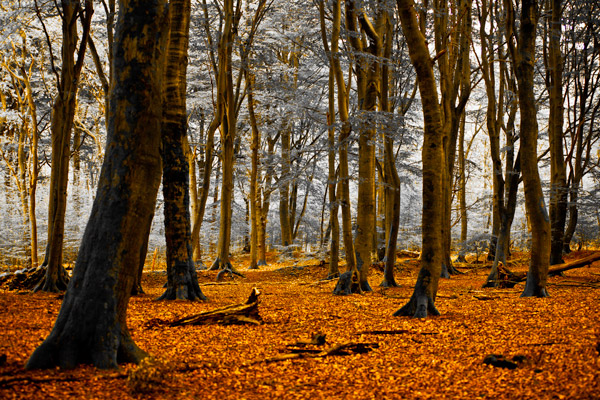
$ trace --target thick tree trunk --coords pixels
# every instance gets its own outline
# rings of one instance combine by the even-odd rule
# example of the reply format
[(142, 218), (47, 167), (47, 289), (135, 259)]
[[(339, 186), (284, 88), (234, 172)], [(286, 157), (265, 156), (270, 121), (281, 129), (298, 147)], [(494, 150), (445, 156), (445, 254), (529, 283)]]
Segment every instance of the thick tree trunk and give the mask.
[(163, 163), (163, 188), (167, 269), (167, 287), (165, 293), (158, 299), (165, 300), (185, 299), (190, 300), (207, 300), (199, 287), (192, 252), (189, 181), (189, 166), (186, 154), (187, 140), (186, 81), (187, 60), (191, 6), (190, 0), (169, 0), (169, 34), (165, 70), (163, 108), (162, 139), (161, 154)]
[(434, 304), (441, 272), (443, 252), (442, 223), (443, 192), (442, 183), (442, 171), (439, 167), (445, 163), (442, 142), (443, 133), (442, 118), (431, 60), (425, 38), (419, 29), (415, 7), (413, 0), (397, 0), (398, 7), (403, 31), (406, 38), (411, 60), (416, 70), (423, 111), (424, 125), (424, 140), (422, 153), (423, 173), (422, 249), (421, 258), (421, 269), (410, 300), (394, 314), (411, 316), (423, 318), (429, 314), (440, 315)]
[(114, 84), (111, 94), (111, 109), (106, 154), (92, 211), (84, 234), (71, 280), (53, 329), (48, 337), (33, 353), (27, 363), (27, 369), (60, 367), (71, 368), (82, 363), (90, 363), (99, 368), (117, 368), (121, 362), (138, 362), (146, 355), (134, 342), (129, 333), (126, 316), (128, 302), (153, 212), (160, 179), (160, 129), (162, 117), (161, 102), (161, 55), (159, 39), (166, 20), (165, 5), (163, 1), (121, 0), (119, 6), (114, 62), (115, 70)]

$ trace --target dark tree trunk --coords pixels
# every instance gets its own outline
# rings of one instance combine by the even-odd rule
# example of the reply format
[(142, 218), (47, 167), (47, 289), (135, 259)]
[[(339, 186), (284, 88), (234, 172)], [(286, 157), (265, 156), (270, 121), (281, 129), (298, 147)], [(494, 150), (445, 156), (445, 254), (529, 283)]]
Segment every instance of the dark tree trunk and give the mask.
[(185, 151), (187, 130), (186, 93), (186, 76), (191, 6), (189, 0), (171, 0), (169, 4), (169, 24), (170, 28), (165, 72), (161, 154), (163, 163), (163, 188), (166, 244), (167, 254), (167, 289), (159, 299), (164, 300), (184, 299), (191, 300), (207, 300), (199, 287), (193, 257), (191, 229), (189, 178), (189, 165)]
[(497, 242), (497, 247), (494, 256), (494, 261), (491, 270), (484, 287), (498, 287), (499, 283), (498, 270), (498, 266), (501, 261), (505, 267), (507, 264), (507, 260), (511, 228), (517, 204), (517, 197), (520, 175), (520, 154), (518, 154), (514, 167), (508, 181), (508, 190), (506, 207), (501, 207), (501, 224)]
[[(536, 29), (538, 18), (538, 6), (536, 0), (523, 0), (522, 5), (518, 46), (511, 51), (518, 81), (518, 93), (520, 109), (521, 126), (520, 141), (521, 164), (526, 208), (530, 223), (532, 234), (531, 256), (527, 278), (526, 286), (522, 294), (523, 297), (544, 297), (548, 296), (546, 288), (550, 254), (550, 221), (544, 201), (537, 162), (537, 142), (538, 134), (537, 115), (534, 93), (534, 64)], [(506, 21), (507, 32), (513, 29), (514, 13), (511, 2)], [(514, 46), (512, 36), (509, 43)]]
[(551, 168), (550, 210), (551, 232), (550, 266), (563, 263), (563, 239), (566, 221), (568, 194), (566, 183), (566, 168), (564, 156), (563, 143), (564, 136), (563, 129), (564, 114), (563, 107), (563, 61), (560, 47), (561, 31), (562, 0), (547, 0), (547, 6), (551, 8), (550, 26), (547, 35), (549, 42), (549, 54), (546, 59), (547, 77), (546, 82), (550, 98), (549, 133)]
[(147, 355), (134, 343), (127, 326), (126, 311), (132, 288), (143, 251), (160, 181), (160, 126), (162, 117), (161, 102), (161, 34), (165, 21), (165, 3), (161, 0), (120, 0), (114, 59), (114, 80), (111, 95), (106, 154), (92, 211), (82, 240), (73, 274), (52, 332), (32, 354), (26, 365), (27, 369), (60, 367), (71, 368), (83, 363), (102, 368), (117, 368), (120, 362), (138, 362)]

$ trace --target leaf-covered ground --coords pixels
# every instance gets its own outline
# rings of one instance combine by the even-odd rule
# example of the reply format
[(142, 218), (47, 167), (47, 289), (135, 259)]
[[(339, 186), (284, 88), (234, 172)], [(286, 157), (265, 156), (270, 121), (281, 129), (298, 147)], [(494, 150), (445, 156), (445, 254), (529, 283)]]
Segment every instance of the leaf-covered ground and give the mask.
[[(400, 288), (384, 289), (378, 287), (383, 275), (375, 268), (370, 278), (373, 293), (343, 297), (331, 295), (335, 282), (318, 282), (326, 273), (326, 266), (317, 266), (314, 261), (298, 262), (296, 266), (312, 263), (309, 267), (278, 269), (292, 265), (272, 262), (270, 266), (257, 271), (244, 271), (247, 262), (239, 258), (235, 265), (247, 276), (214, 284), (216, 272), (199, 272), (199, 280), (210, 301), (205, 303), (153, 301), (163, 292), (164, 274), (147, 272), (143, 281), (147, 294), (132, 298), (129, 309), (129, 327), (138, 345), (155, 357), (141, 367), (126, 365), (119, 371), (103, 371), (87, 366), (71, 370), (24, 371), (23, 366), (31, 352), (49, 334), (61, 302), (57, 295), (0, 292), (0, 399), (84, 398), (89, 399), (168, 398), (185, 399), (319, 399), (344, 398), (367, 399), (477, 399), (600, 399), (600, 263), (566, 272), (565, 276), (549, 278), (550, 299), (520, 298), (522, 283), (513, 289), (480, 289), (489, 271), (480, 264), (461, 264), (463, 274), (441, 282), (436, 304), (442, 316), (422, 320), (391, 316), (410, 296), (417, 272), (416, 261), (403, 261), (395, 272)], [(154, 320), (170, 320), (245, 301), (254, 286), (262, 292), (259, 312), (264, 321), (262, 325), (212, 325), (171, 327), (147, 322)], [(320, 349), (348, 342), (378, 344), (371, 352), (266, 362), (270, 358), (289, 353), (288, 345), (311, 338), (314, 333), (324, 333), (327, 342)], [(510, 369), (483, 363), (490, 354), (516, 368)], [(515, 270), (526, 270), (527, 259), (523, 257), (510, 266)], [(586, 256), (586, 251), (568, 256), (569, 260)]]

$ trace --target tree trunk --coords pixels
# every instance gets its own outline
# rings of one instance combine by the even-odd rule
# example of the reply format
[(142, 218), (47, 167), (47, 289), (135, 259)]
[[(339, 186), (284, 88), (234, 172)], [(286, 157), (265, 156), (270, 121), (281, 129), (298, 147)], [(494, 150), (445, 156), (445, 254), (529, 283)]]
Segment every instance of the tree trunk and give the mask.
[[(536, 0), (524, 0), (522, 4), (520, 29), (517, 49), (512, 48), (511, 53), (516, 72), (518, 84), (518, 94), (520, 107), (521, 129), (520, 137), (521, 143), (520, 149), (526, 210), (529, 218), (532, 235), (531, 256), (526, 286), (521, 296), (547, 297), (546, 283), (549, 265), (550, 247), (550, 225), (542, 191), (537, 162), (537, 142), (538, 130), (533, 78), (534, 73), (536, 28), (538, 17), (538, 8)], [(506, 24), (507, 32), (511, 33), (514, 20), (514, 10), (511, 3), (508, 8)], [(514, 46), (510, 33), (510, 46)]]
[(117, 368), (119, 363), (139, 361), (147, 355), (134, 342), (128, 330), (126, 314), (128, 302), (153, 212), (160, 179), (160, 156), (159, 152), (162, 114), (161, 105), (161, 84), (162, 79), (160, 34), (166, 22), (165, 2), (152, 2), (137, 0), (120, 0), (114, 58), (115, 74), (110, 104), (111, 109), (105, 158), (93, 207), (81, 244), (73, 274), (52, 332), (33, 353), (25, 366), (29, 369), (61, 367), (72, 368), (79, 364), (90, 363), (99, 368)]
[(456, 3), (436, 0), (434, 22), (436, 50), (439, 56), (437, 63), (440, 74), (441, 100), (441, 106), (443, 129), (443, 142), (445, 158), (443, 180), (442, 184), (444, 192), (442, 237), (443, 235), (443, 244), (442, 277), (448, 278), (458, 272), (452, 265), (450, 254), (452, 239), (451, 235), (452, 195), (458, 134), (461, 116), (464, 112), (471, 91), (470, 82), (469, 41), (471, 37), (471, 0), (462, 0)]
[(246, 71), (246, 81), (248, 97), (247, 104), (252, 133), (251, 140), (251, 162), (250, 185), (250, 221), (251, 227), (250, 250), (250, 264), (248, 269), (258, 269), (258, 245), (259, 241), (258, 233), (260, 221), (259, 218), (259, 201), (257, 188), (258, 188), (259, 153), (260, 141), (260, 132), (258, 127), (254, 110), (254, 98), (253, 94), (254, 76), (248, 71)]
[[(64, 225), (66, 212), (70, 149), (70, 140), (74, 117), (76, 110), (76, 98), (79, 78), (83, 62), (93, 9), (92, 1), (86, 0), (85, 5), (85, 12), (81, 17), (83, 28), (83, 36), (77, 50), (77, 20), (82, 12), (79, 0), (72, 1), (62, 0), (62, 30), (63, 34), (62, 51), (62, 66), (58, 86), (58, 93), (52, 108), (51, 136), (52, 144), (50, 189), (48, 219), (48, 241), (44, 263), (47, 267), (45, 276), (38, 284), (34, 290), (38, 290), (54, 292), (65, 290), (68, 278), (62, 264), (63, 259)], [(76, 48), (77, 52), (77, 59), (75, 59)]]
[(281, 234), (281, 244), (284, 248), (284, 251), (287, 252), (287, 247), (292, 244), (292, 230), (290, 222), (290, 206), (289, 202), (290, 196), (290, 143), (291, 128), (287, 122), (282, 128), (280, 136), (281, 140), (281, 174), (279, 180), (279, 214)]
[(187, 147), (186, 77), (191, 5), (190, 0), (170, 0), (168, 9), (169, 17), (169, 34), (165, 68), (161, 157), (162, 155), (164, 214), (167, 267), (167, 288), (160, 300), (186, 299), (191, 300), (207, 300), (199, 287), (192, 252), (189, 181), (189, 166), (185, 147)]
[(551, 244), (550, 265), (562, 263), (563, 239), (566, 221), (567, 205), (566, 169), (563, 148), (563, 81), (562, 77), (563, 71), (563, 64), (560, 45), (561, 33), (562, 0), (547, 0), (547, 8), (551, 8), (550, 26), (547, 34), (549, 42), (549, 55), (546, 61), (547, 75), (546, 83), (549, 93), (550, 108), (549, 123), (549, 134), (551, 167), (550, 200)]
[(31, 157), (29, 170), (29, 208), (30, 240), (32, 268), (36, 268), (39, 264), (38, 255), (38, 236), (37, 231), (36, 202), (36, 195), (39, 172), (38, 149), (38, 138), (37, 107), (34, 101), (32, 89), (29, 75), (26, 72), (24, 67), (21, 72), (25, 80), (25, 84), (30, 116), (32, 121), (30, 151)]
[[(385, 225), (385, 235), (386, 241), (384, 261), (385, 263), (383, 280), (380, 285), (382, 287), (398, 287), (393, 274), (396, 260), (396, 249), (399, 230), (400, 210), (400, 180), (396, 166), (396, 161), (393, 148), (394, 144), (394, 139), (388, 132), (384, 136), (384, 188), (385, 217), (384, 221)], [(383, 54), (384, 60), (390, 60), (393, 43), (393, 28), (387, 11), (383, 11), (383, 15), (378, 25), (378, 30), (382, 36), (383, 44)], [(380, 93), (381, 111), (385, 113), (390, 113), (389, 94), (389, 66), (388, 62), (384, 62), (381, 66), (381, 89)]]
[(431, 60), (425, 38), (419, 29), (414, 2), (410, 0), (397, 0), (402, 27), (407, 43), (411, 60), (416, 70), (423, 111), (424, 125), (424, 140), (422, 152), (423, 174), (422, 250), (421, 257), (421, 268), (410, 301), (393, 314), (424, 318), (430, 313), (434, 315), (440, 315), (434, 304), (441, 272), (443, 239), (441, 234), (442, 226), (442, 210), (443, 204), (442, 171), (440, 167), (444, 162), (442, 139), (443, 134), (442, 117), (437, 94), (437, 89)]
[(223, 9), (225, 22), (219, 45), (219, 71), (218, 78), (220, 82), (219, 88), (225, 88), (217, 94), (221, 99), (223, 106), (223, 111), (221, 125), (221, 150), (222, 172), (221, 200), (219, 234), (217, 249), (217, 256), (211, 269), (233, 269), (229, 259), (231, 236), (232, 210), (232, 200), (234, 188), (233, 182), (234, 160), (234, 149), (236, 133), (236, 122), (235, 101), (233, 93), (232, 62), (232, 53), (234, 29), (234, 13), (232, 0), (225, 0)]

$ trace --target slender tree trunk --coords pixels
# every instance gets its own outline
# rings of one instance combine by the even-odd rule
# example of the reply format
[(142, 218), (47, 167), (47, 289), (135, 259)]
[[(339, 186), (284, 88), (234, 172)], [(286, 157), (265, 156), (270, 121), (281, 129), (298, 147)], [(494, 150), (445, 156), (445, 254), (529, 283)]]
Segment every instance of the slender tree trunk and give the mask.
[(169, 35), (167, 49), (164, 84), (162, 139), (161, 151), (163, 174), (163, 188), (167, 266), (167, 289), (159, 299), (164, 300), (186, 299), (191, 300), (206, 300), (198, 284), (197, 276), (192, 256), (189, 178), (189, 166), (186, 154), (187, 139), (186, 77), (191, 7), (190, 0), (169, 0)]
[[(191, 222), (193, 222), (199, 213), (199, 195), (198, 188), (197, 165), (198, 163), (197, 158), (196, 147), (192, 148), (191, 149), (187, 139), (184, 145), (184, 149), (187, 160), (189, 172), (190, 197), (191, 215)], [(193, 223), (191, 227), (192, 257), (193, 261), (197, 265), (196, 261), (201, 259), (201, 250), (199, 229), (196, 236), (193, 235), (194, 229)], [(204, 139), (202, 133), (200, 139), (200, 140)], [(202, 131), (203, 129), (203, 123), (202, 125)], [(201, 168), (203, 168), (202, 164)]]
[(280, 138), (281, 136), (281, 172), (279, 186), (279, 214), (281, 234), (281, 244), (285, 249), (292, 244), (292, 232), (290, 222), (290, 205), (289, 201), (290, 197), (290, 144), (291, 127), (287, 123), (282, 128)]
[(36, 195), (39, 172), (38, 147), (38, 143), (39, 139), (37, 117), (37, 107), (34, 101), (29, 75), (23, 67), (22, 74), (25, 79), (26, 94), (29, 107), (29, 111), (32, 122), (30, 152), (31, 156), (29, 170), (29, 206), (30, 240), (32, 268), (36, 268), (39, 264), (38, 253), (38, 240), (36, 210)]
[(223, 106), (223, 111), (221, 123), (221, 150), (222, 172), (221, 201), (219, 233), (217, 248), (217, 256), (211, 269), (233, 269), (229, 259), (231, 236), (232, 210), (232, 200), (234, 188), (233, 182), (234, 160), (234, 149), (236, 133), (236, 121), (235, 102), (233, 90), (232, 65), (233, 36), (234, 32), (234, 19), (233, 0), (225, 0), (223, 8), (225, 22), (219, 45), (219, 71), (218, 78), (221, 82), (220, 88), (225, 89), (217, 94), (221, 99)]
[(550, 100), (549, 133), (551, 166), (550, 199), (551, 241), (550, 265), (563, 263), (562, 257), (563, 249), (563, 239), (566, 221), (567, 205), (566, 169), (563, 148), (563, 93), (562, 89), (563, 83), (563, 64), (560, 45), (561, 35), (562, 0), (547, 0), (547, 8), (551, 8), (550, 30), (548, 30), (549, 54), (547, 61), (547, 84)]
[(344, 245), (347, 269), (348, 271), (356, 269), (356, 262), (352, 230), (351, 207), (349, 189), (348, 146), (349, 138), (351, 131), (351, 126), (349, 121), (348, 100), (348, 93), (341, 66), (339, 59), (339, 44), (341, 25), (341, 0), (334, 0), (333, 5), (333, 18), (331, 42), (331, 58), (333, 70), (337, 88), (337, 95), (338, 111), (341, 124), (340, 132), (338, 137), (339, 165), (339, 178), (336, 197), (338, 199), (342, 214), (342, 236)]
[[(334, 127), (335, 119), (335, 80), (333, 72), (333, 68), (330, 64), (329, 72), (328, 115), (327, 113), (328, 131), (328, 182), (329, 204), (329, 223), (331, 231), (329, 269), (327, 279), (332, 279), (339, 276), (339, 257), (340, 231), (338, 215), (338, 206), (336, 194), (336, 185), (335, 146), (335, 131)], [(323, 12), (321, 22), (324, 24)], [(323, 7), (323, 1), (319, 4)]]
[(258, 180), (259, 159), (260, 135), (254, 109), (254, 98), (253, 93), (254, 77), (250, 72), (246, 71), (247, 99), (247, 105), (252, 132), (251, 141), (251, 162), (250, 185), (250, 221), (251, 227), (250, 250), (250, 264), (249, 269), (258, 269), (258, 231), (260, 222), (259, 217)]
[(442, 118), (431, 60), (425, 38), (419, 28), (414, 2), (410, 0), (397, 0), (398, 8), (403, 31), (407, 42), (411, 60), (416, 70), (423, 111), (424, 125), (424, 140), (422, 153), (423, 173), (422, 249), (421, 258), (421, 267), (413, 293), (408, 302), (393, 315), (405, 315), (423, 318), (429, 314), (440, 315), (434, 304), (437, 292), (443, 258), (443, 239), (441, 234), (442, 224), (443, 191), (442, 184), (442, 171), (440, 167), (444, 162), (444, 156), (442, 142), (443, 133)]
[[(82, 68), (93, 9), (92, 0), (86, 0), (84, 12), (79, 1), (62, 0), (61, 6), (63, 34), (62, 51), (62, 66), (58, 83), (58, 93), (52, 108), (51, 136), (52, 144), (50, 189), (48, 219), (48, 241), (44, 263), (47, 267), (45, 276), (38, 284), (34, 290), (38, 290), (54, 292), (65, 290), (68, 278), (62, 264), (63, 260), (64, 225), (66, 212), (71, 133), (76, 109), (76, 98), (80, 73)], [(83, 27), (83, 36), (78, 49), (77, 48), (77, 20), (81, 16)], [(76, 49), (78, 54), (75, 60)]]
[(151, 221), (160, 180), (160, 156), (159, 152), (162, 114), (161, 106), (162, 72), (161, 64), (162, 54), (160, 41), (162, 29), (166, 23), (165, 3), (159, 1), (121, 0), (119, 7), (114, 60), (115, 68), (114, 86), (111, 92), (110, 115), (106, 154), (92, 211), (82, 240), (73, 274), (51, 333), (29, 358), (26, 367), (30, 369), (61, 367), (72, 368), (79, 364), (92, 364), (99, 368), (117, 368), (119, 363), (138, 362), (147, 355), (133, 341), (127, 326), (127, 308), (133, 283)]
[[(383, 280), (380, 286), (385, 287), (398, 287), (393, 274), (396, 260), (396, 249), (399, 230), (400, 210), (400, 179), (397, 171), (394, 150), (394, 138), (387, 132), (384, 136), (384, 183), (385, 187), (384, 191), (385, 203), (385, 226), (386, 250), (384, 258), (385, 263)], [(387, 11), (383, 11), (381, 18), (378, 24), (378, 31), (382, 37), (383, 43), (383, 56), (385, 61), (390, 60), (393, 43), (393, 28)], [(381, 110), (385, 113), (390, 113), (389, 94), (389, 62), (383, 62), (381, 66), (381, 89), (380, 94)]]

